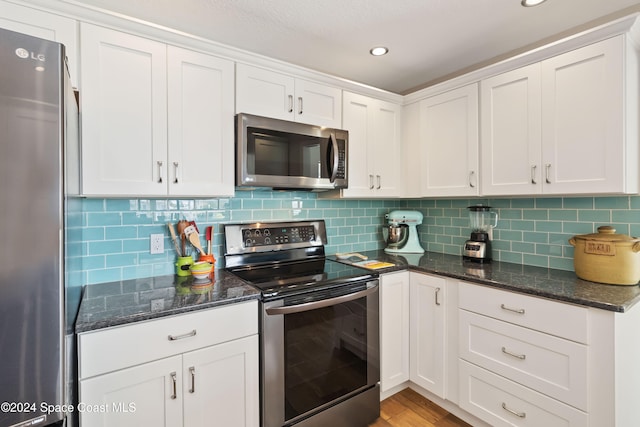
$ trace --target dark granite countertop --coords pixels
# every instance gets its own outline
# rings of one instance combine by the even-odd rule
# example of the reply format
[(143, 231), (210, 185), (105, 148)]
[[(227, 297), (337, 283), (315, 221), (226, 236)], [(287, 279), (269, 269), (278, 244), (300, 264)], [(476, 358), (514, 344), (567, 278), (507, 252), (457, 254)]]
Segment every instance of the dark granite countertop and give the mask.
[(167, 316), (260, 298), (259, 291), (233, 275), (223, 270), (216, 270), (214, 280), (196, 280), (191, 277), (165, 276), (121, 281), (85, 286), (75, 326), (76, 333), (83, 332)]
[[(570, 303), (618, 312), (625, 312), (640, 300), (640, 285), (622, 286), (595, 283), (579, 279), (574, 272), (493, 261), (486, 264), (463, 262), (462, 257), (436, 253), (392, 255), (380, 250), (374, 251), (360, 252), (370, 259), (394, 263), (396, 266), (377, 270), (380, 274), (408, 269), (414, 271), (437, 274), (466, 281)], [(360, 261), (356, 257), (352, 261)]]

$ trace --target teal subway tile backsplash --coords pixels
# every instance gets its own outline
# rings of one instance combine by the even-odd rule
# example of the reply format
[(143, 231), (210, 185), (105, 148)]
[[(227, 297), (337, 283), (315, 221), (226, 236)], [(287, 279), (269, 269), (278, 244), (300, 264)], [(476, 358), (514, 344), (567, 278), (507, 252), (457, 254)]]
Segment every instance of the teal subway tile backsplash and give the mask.
[[(174, 273), (175, 254), (166, 225), (167, 221), (176, 224), (179, 219), (195, 220), (200, 228), (201, 242), (204, 246), (204, 228), (214, 225), (213, 250), (218, 266), (222, 266), (223, 248), (222, 225), (231, 222), (313, 219), (326, 219), (328, 235), (327, 253), (375, 250), (384, 247), (381, 231), (385, 213), (395, 209), (417, 209), (425, 216), (423, 225), (419, 227), (420, 242), (429, 251), (458, 255), (470, 232), (467, 206), (482, 203), (493, 206), (499, 217), (498, 226), (494, 231), (493, 256), (497, 260), (573, 271), (573, 247), (567, 242), (574, 234), (594, 233), (599, 225), (613, 225), (619, 233), (640, 235), (640, 196), (553, 198), (555, 197), (507, 199), (351, 200), (318, 199), (316, 193), (298, 192), (238, 191), (234, 198), (192, 199), (72, 199), (68, 201), (67, 222), (67, 280), (71, 286), (76, 286)], [(149, 234), (165, 234), (165, 253), (158, 255), (149, 255)]]

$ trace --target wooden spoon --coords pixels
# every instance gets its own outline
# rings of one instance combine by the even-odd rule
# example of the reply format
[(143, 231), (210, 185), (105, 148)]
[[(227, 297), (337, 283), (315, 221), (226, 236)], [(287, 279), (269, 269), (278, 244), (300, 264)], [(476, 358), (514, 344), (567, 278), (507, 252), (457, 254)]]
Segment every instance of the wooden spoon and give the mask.
[(204, 254), (203, 248), (202, 247), (200, 243), (200, 239), (198, 233), (195, 232), (188, 235), (188, 238), (192, 245), (202, 254)]
[(181, 239), (181, 244), (182, 252), (181, 250), (182, 255), (180, 256), (186, 256), (186, 237), (184, 233), (185, 227), (189, 226), (189, 222), (185, 220), (180, 220), (177, 224), (177, 232)]

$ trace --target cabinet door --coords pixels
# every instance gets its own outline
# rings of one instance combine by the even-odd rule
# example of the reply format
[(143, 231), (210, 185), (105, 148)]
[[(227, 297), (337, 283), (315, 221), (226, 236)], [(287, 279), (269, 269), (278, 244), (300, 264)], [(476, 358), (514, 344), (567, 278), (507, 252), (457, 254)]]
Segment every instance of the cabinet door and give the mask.
[(402, 197), (402, 177), (400, 160), (402, 155), (401, 140), (401, 111), (400, 106), (365, 96), (344, 91), (343, 98), (343, 128), (349, 131), (349, 147), (348, 166), (349, 188), (342, 191), (342, 197), (365, 197), (369, 198), (382, 197)]
[(234, 66), (232, 62), (203, 54), (170, 46), (168, 50), (168, 96), (169, 138), (168, 142), (169, 194), (183, 196), (189, 195), (202, 196), (232, 196), (234, 192), (234, 135), (233, 108)]
[(176, 356), (79, 381), (79, 401), (85, 406), (79, 408), (80, 425), (84, 426), (99, 427), (126, 427), (159, 426), (174, 427), (182, 425), (182, 419), (181, 356)]
[(623, 192), (624, 188), (625, 160), (624, 120), (623, 37), (619, 36), (542, 61), (542, 94), (543, 162), (545, 187), (544, 192), (550, 194)]
[(293, 77), (265, 69), (242, 64), (236, 64), (236, 112), (252, 114), (293, 121), (296, 117), (294, 112), (295, 106), (295, 81)]
[(368, 153), (369, 157), (374, 157), (370, 163), (375, 165), (374, 181), (376, 197), (395, 198), (404, 196), (402, 181), (401, 164), (402, 153), (401, 128), (401, 111), (400, 106), (387, 102), (376, 100), (373, 104), (373, 118), (370, 122), (373, 128), (372, 134), (373, 142), (369, 148)]
[(184, 427), (196, 427), (208, 425), (216, 425), (228, 427), (254, 427), (259, 425), (259, 399), (258, 336), (255, 335), (184, 354)]
[(482, 81), (480, 87), (481, 111), (481, 154), (482, 170), (481, 181), (482, 195), (504, 195), (539, 194), (542, 190), (541, 172), (541, 105), (540, 82), (540, 63), (529, 65)]
[(409, 291), (409, 273), (404, 271), (399, 273), (385, 274), (380, 277), (380, 334), (381, 338), (380, 349), (381, 365), (380, 372), (382, 393), (409, 380)]
[(77, 88), (78, 82), (78, 38), (76, 21), (62, 16), (33, 9), (2, 1), (0, 1), (0, 28), (2, 28), (45, 39), (61, 43), (65, 46), (72, 85)]
[(421, 101), (420, 110), (422, 151), (421, 156), (424, 165), (422, 180), (422, 196), (478, 196), (479, 177), (478, 170), (478, 87), (475, 83)]
[(445, 326), (446, 282), (445, 278), (416, 273), (410, 273), (410, 303), (411, 323), (410, 358), (410, 380), (440, 397), (445, 398)]
[(81, 46), (82, 82), (81, 92), (82, 118), (82, 161), (83, 193), (90, 195), (167, 195), (167, 120), (166, 101), (167, 97), (166, 58), (166, 45), (157, 42), (108, 29), (83, 23), (81, 27), (82, 42)]
[(340, 129), (342, 128), (342, 92), (339, 88), (332, 87), (301, 79), (296, 79), (295, 84), (295, 105), (296, 121), (314, 125)]
[(360, 95), (348, 92), (344, 92), (343, 99), (343, 128), (349, 132), (348, 173), (349, 187), (342, 192), (344, 197), (371, 197), (374, 187), (373, 165), (368, 164), (371, 160), (368, 154), (369, 148), (369, 141), (373, 138), (372, 131), (372, 127), (370, 124), (372, 113), (371, 99), (365, 96)]

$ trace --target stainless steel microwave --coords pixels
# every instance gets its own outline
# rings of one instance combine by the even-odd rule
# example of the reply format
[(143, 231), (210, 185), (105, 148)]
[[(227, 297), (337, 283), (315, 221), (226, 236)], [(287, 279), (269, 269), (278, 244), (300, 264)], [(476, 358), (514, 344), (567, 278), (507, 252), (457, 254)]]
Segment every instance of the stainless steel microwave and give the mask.
[(317, 191), (346, 188), (348, 184), (348, 135), (347, 131), (239, 113), (236, 118), (236, 187), (243, 188), (303, 189)]

